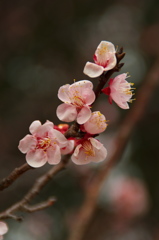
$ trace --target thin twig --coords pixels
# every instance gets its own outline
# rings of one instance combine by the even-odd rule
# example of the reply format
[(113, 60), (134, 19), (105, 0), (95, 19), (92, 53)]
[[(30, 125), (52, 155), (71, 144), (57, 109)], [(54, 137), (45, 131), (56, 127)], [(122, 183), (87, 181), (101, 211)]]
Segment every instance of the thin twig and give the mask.
[(2, 181), (0, 183), (0, 191), (1, 191), (8, 187), (19, 177), (27, 171), (31, 169), (35, 169), (34, 168), (30, 166), (26, 163), (24, 164), (23, 165), (19, 167), (14, 169), (6, 178), (2, 179)]
[(114, 152), (110, 158), (108, 162), (107, 161), (94, 177), (90, 183), (86, 192), (85, 199), (78, 213), (78, 216), (75, 222), (70, 235), (69, 240), (80, 240), (84, 239), (84, 236), (91, 220), (96, 209), (99, 191), (102, 185), (109, 173), (113, 166), (119, 161), (121, 156), (130, 137), (133, 132), (136, 125), (141, 120), (144, 115), (149, 101), (155, 89), (159, 83), (159, 60), (158, 58), (147, 75), (145, 80), (139, 90), (137, 94), (137, 100), (132, 107), (132, 108), (128, 113), (122, 123), (119, 129), (118, 135), (116, 137), (114, 141)]
[[(46, 173), (40, 177), (36, 180), (33, 186), (28, 192), (21, 200), (10, 207), (0, 214), (0, 219), (11, 218), (18, 220), (20, 220), (22, 219), (17, 216), (16, 216), (15, 212), (20, 210), (21, 211), (28, 211), (29, 208), (35, 211), (37, 211), (42, 208), (50, 206), (50, 205), (51, 202), (48, 202), (48, 200), (46, 205), (46, 201), (42, 203), (35, 205), (32, 207), (28, 205), (31, 201), (42, 189), (54, 176), (65, 168), (69, 160), (70, 156), (71, 155), (65, 155), (61, 162), (57, 165), (53, 167)], [(36, 208), (37, 206), (37, 210)], [(54, 200), (55, 202), (55, 199)]]

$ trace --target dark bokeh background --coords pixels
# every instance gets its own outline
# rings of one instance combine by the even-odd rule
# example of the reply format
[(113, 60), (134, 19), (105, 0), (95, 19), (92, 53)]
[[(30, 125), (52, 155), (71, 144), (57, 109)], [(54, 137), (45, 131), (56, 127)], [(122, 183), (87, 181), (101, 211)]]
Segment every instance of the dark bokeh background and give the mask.
[[(90, 79), (82, 73), (86, 61), (92, 61), (92, 57), (97, 46), (101, 40), (109, 40), (119, 47), (123, 46), (126, 53), (124, 66), (121, 72), (129, 72), (131, 76), (130, 81), (135, 83), (138, 88), (155, 59), (159, 56), (159, 0), (123, 0), (119, 1), (95, 0), (70, 0), (66, 1), (36, 0), (8, 1), (0, 1), (0, 136), (0, 147), (1, 159), (0, 178), (5, 177), (11, 170), (25, 162), (25, 157), (17, 149), (18, 141), (28, 133), (28, 128), (31, 122), (38, 119), (42, 122), (49, 120), (59, 124), (55, 111), (60, 102), (57, 97), (57, 92), (60, 86), (67, 83), (73, 83), (73, 80)], [(93, 225), (94, 233), (88, 232), (87, 240), (120, 239), (124, 240), (139, 239), (150, 240), (159, 239), (158, 233), (159, 217), (159, 170), (158, 143), (159, 129), (158, 125), (159, 119), (159, 89), (156, 90), (147, 108), (147, 112), (135, 131), (129, 143), (120, 165), (114, 174), (127, 175), (140, 178), (145, 184), (149, 197), (149, 206), (147, 214), (135, 221), (133, 227), (127, 228), (126, 232), (109, 237), (105, 228), (99, 228), (102, 223), (103, 227), (112, 220), (112, 215), (108, 213), (107, 202), (103, 196), (99, 203), (99, 210)], [(85, 180), (98, 166), (93, 165), (77, 167), (70, 163), (68, 169), (57, 176), (53, 182), (49, 184), (35, 201), (40, 201), (54, 194), (59, 200), (53, 207), (44, 211), (30, 215), (26, 215), (24, 223), (16, 223), (12, 220), (8, 221), (10, 230), (5, 239), (23, 239), (51, 239), (60, 240), (65, 239), (72, 225), (76, 208), (82, 203)], [(23, 196), (38, 176), (50, 167), (46, 166), (41, 169), (28, 172), (23, 176), (12, 186), (1, 194), (0, 207), (1, 211), (17, 201)], [(111, 153), (111, 141), (120, 121), (127, 111), (121, 111), (114, 103), (111, 107), (103, 96), (95, 108), (105, 114), (110, 121), (109, 128), (101, 137), (104, 144), (108, 149)], [(102, 191), (107, 191), (103, 186)]]

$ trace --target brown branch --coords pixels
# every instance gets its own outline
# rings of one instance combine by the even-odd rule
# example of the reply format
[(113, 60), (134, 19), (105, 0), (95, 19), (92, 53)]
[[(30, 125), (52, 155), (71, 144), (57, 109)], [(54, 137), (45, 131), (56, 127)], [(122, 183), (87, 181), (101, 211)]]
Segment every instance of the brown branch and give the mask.
[(36, 204), (32, 206), (27, 205), (23, 205), (23, 210), (25, 210), (25, 211), (30, 213), (41, 210), (48, 207), (52, 206), (56, 201), (56, 199), (54, 197), (50, 197), (49, 199), (38, 204)]
[(9, 175), (0, 182), (0, 191), (1, 191), (8, 187), (19, 177), (27, 171), (31, 169), (35, 169), (34, 168), (30, 166), (26, 163), (24, 164), (23, 165), (19, 167), (14, 169), (11, 173), (10, 175)]
[[(17, 211), (25, 211), (29, 209), (34, 209), (35, 212), (37, 206), (37, 210), (39, 210), (41, 205), (44, 208), (50, 206), (49, 202), (44, 202), (40, 204), (37, 204), (35, 208), (35, 206), (32, 207), (28, 205), (31, 201), (42, 189), (54, 176), (65, 168), (69, 160), (70, 156), (71, 155), (65, 155), (62, 160), (59, 164), (53, 167), (46, 173), (40, 177), (36, 180), (33, 186), (23, 198), (22, 200), (16, 203), (4, 211), (5, 212), (0, 213), (0, 219), (11, 218), (18, 220), (22, 220), (15, 214), (13, 214)], [(54, 200), (55, 202), (55, 199)]]
[(105, 180), (113, 166), (119, 161), (121, 156), (130, 137), (133, 132), (136, 125), (141, 120), (144, 115), (149, 101), (153, 93), (159, 82), (159, 60), (158, 58), (147, 75), (145, 80), (139, 90), (137, 94), (137, 99), (123, 121), (121, 125), (117, 135), (114, 141), (114, 152), (107, 163), (106, 161), (100, 170), (94, 177), (90, 183), (87, 190), (84, 202), (79, 211), (77, 220), (75, 222), (70, 235), (69, 240), (82, 240), (85, 234), (91, 220), (96, 209), (99, 191), (104, 180)]

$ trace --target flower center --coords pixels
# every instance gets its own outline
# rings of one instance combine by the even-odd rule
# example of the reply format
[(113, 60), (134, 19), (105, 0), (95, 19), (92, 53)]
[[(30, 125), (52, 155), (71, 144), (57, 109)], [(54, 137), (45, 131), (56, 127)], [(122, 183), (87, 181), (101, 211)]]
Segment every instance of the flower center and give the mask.
[(40, 139), (38, 142), (37, 148), (43, 149), (45, 151), (49, 146), (50, 148), (51, 143), (51, 139), (49, 138), (42, 138), (44, 139)]
[(102, 47), (98, 49), (98, 54), (101, 55), (105, 54), (108, 50), (107, 46), (102, 46)]
[(79, 108), (83, 107), (84, 103), (83, 99), (80, 97), (76, 95), (72, 97), (74, 98), (72, 99), (73, 101), (72, 102), (75, 106)]
[(83, 142), (82, 146), (85, 151), (85, 154), (89, 156), (93, 156), (94, 157), (95, 156), (95, 152), (93, 148), (91, 143), (89, 143), (91, 142), (87, 140)]
[(93, 120), (89, 120), (93, 123), (97, 125), (96, 126), (100, 129), (105, 129), (106, 127), (106, 120), (103, 119), (103, 116), (99, 111), (96, 116), (95, 112), (94, 114), (93, 112), (94, 118), (91, 119)]

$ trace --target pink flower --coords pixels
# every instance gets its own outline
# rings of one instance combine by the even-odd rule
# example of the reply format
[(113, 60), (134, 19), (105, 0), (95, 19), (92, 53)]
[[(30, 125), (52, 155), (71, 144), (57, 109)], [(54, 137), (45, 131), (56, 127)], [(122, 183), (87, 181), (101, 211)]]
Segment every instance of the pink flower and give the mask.
[(4, 239), (3, 238), (3, 235), (7, 233), (8, 231), (8, 227), (6, 223), (1, 221), (0, 222), (0, 240)]
[(90, 118), (89, 119), (85, 124), (84, 122), (84, 128), (87, 133), (94, 134), (98, 134), (104, 131), (105, 131), (105, 130), (107, 126), (106, 120), (104, 115), (102, 114), (98, 111), (92, 113)]
[(67, 146), (67, 140), (62, 133), (54, 129), (54, 125), (51, 121), (47, 121), (42, 125), (38, 120), (33, 122), (30, 126), (29, 130), (32, 135), (29, 134), (24, 137), (20, 142), (18, 147), (19, 149), (22, 153), (26, 153), (26, 160), (29, 165), (33, 167), (40, 167), (44, 165), (47, 161), (50, 164), (57, 164), (60, 162), (61, 158), (61, 153), (60, 149)]
[(139, 179), (137, 179), (129, 177), (125, 177), (121, 176), (122, 177), (117, 177), (112, 180), (109, 185), (108, 192), (109, 199), (111, 203), (114, 210), (123, 218), (127, 219), (127, 220), (143, 214), (147, 211), (148, 207), (148, 194), (144, 185)]
[(60, 100), (64, 102), (64, 103), (58, 106), (57, 111), (57, 115), (60, 120), (68, 122), (74, 121), (76, 119), (79, 124), (83, 124), (84, 123), (90, 118), (91, 114), (90, 105), (94, 102), (95, 98), (95, 95), (92, 89), (93, 89), (93, 85), (90, 81), (86, 80), (82, 80), (74, 83), (71, 85), (67, 84), (61, 87), (60, 88), (58, 92), (58, 96)]
[(96, 63), (87, 62), (84, 68), (84, 74), (88, 75), (89, 77), (94, 78), (99, 76), (105, 71), (107, 71), (114, 68), (116, 64), (116, 51), (114, 46), (111, 42), (105, 41), (101, 41), (101, 42), (98, 46), (95, 52), (94, 58), (94, 62)]
[(127, 102), (132, 102), (132, 100), (130, 100), (133, 95), (132, 90), (134, 89), (130, 86), (134, 84), (132, 83), (128, 83), (125, 79), (127, 78), (127, 74), (125, 73), (124, 73), (117, 76), (113, 79), (111, 79), (109, 83), (109, 87), (104, 88), (102, 91), (103, 92), (108, 95), (109, 95), (109, 102), (112, 103), (112, 100), (120, 107), (124, 109), (129, 109), (129, 106)]
[(94, 162), (98, 162), (102, 161), (106, 158), (107, 154), (107, 151), (103, 145), (97, 140), (91, 137), (89, 138), (83, 139), (80, 144), (78, 144), (71, 158), (74, 163), (78, 165), (89, 164), (87, 163)]

